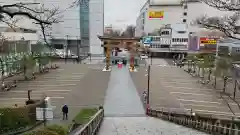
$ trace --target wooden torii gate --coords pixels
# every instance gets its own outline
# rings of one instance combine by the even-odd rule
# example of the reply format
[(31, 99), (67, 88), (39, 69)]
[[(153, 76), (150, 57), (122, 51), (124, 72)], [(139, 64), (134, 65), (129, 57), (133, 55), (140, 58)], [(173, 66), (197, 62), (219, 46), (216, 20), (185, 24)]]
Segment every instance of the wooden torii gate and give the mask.
[(139, 44), (138, 43), (140, 40), (140, 38), (134, 37), (134, 38), (116, 37), (102, 36), (98, 36), (99, 39), (103, 42), (102, 47), (104, 47), (106, 59), (106, 70), (108, 70), (110, 69), (111, 61), (111, 53), (114, 47), (115, 48), (123, 48), (128, 49), (128, 50), (130, 53), (130, 70), (133, 71), (134, 71), (135, 67), (134, 66), (134, 58), (136, 53), (138, 53)]

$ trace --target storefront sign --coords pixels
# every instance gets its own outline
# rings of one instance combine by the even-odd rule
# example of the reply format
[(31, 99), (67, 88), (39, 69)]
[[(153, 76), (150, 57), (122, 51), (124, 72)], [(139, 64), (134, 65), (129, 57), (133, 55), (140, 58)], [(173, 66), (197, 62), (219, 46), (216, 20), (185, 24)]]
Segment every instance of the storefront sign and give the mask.
[(152, 18), (157, 18), (162, 19), (164, 15), (164, 11), (149, 11), (149, 16), (150, 20)]
[(204, 45), (208, 44), (209, 46), (211, 44), (216, 45), (217, 44), (217, 40), (212, 38), (200, 38), (200, 44)]

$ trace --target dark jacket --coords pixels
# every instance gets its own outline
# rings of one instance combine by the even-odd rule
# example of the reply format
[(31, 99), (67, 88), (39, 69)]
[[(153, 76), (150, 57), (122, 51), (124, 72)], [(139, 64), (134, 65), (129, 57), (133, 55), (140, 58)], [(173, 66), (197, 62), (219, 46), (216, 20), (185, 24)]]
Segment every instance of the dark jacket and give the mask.
[(65, 104), (62, 108), (62, 112), (64, 113), (68, 113), (68, 106), (66, 105)]

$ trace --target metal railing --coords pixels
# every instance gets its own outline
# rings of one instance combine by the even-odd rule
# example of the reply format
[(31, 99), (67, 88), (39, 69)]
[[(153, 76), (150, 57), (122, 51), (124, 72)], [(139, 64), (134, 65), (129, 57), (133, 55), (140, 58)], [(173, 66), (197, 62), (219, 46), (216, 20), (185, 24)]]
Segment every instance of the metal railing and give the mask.
[(104, 114), (104, 109), (100, 109), (92, 118), (88, 123), (83, 126), (80, 130), (73, 134), (76, 135), (93, 135), (97, 133), (100, 128), (101, 124), (102, 120), (103, 122)]
[(181, 125), (191, 128), (196, 129), (200, 131), (212, 134), (221, 135), (240, 135), (240, 127), (237, 126), (236, 122), (237, 121), (233, 119), (231, 120), (223, 120), (223, 121), (219, 119), (204, 117), (206, 118), (202, 117), (201, 118), (190, 115), (184, 114), (179, 114), (170, 112), (158, 111), (150, 109), (148, 109), (147, 112), (148, 115), (154, 117), (160, 118), (164, 120), (165, 120)]

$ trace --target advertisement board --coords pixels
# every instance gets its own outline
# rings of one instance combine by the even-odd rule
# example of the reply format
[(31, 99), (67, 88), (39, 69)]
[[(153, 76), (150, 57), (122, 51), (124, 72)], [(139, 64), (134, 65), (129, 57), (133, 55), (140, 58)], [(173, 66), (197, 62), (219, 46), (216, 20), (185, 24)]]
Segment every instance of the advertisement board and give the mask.
[(217, 39), (215, 38), (202, 37), (199, 39), (199, 43), (200, 51), (209, 52), (215, 52), (217, 47)]
[(200, 44), (206, 45), (206, 44), (210, 45), (211, 44), (216, 45), (217, 44), (217, 40), (213, 38), (200, 38)]
[(149, 16), (150, 19), (154, 18), (159, 19), (163, 19), (164, 15), (164, 11), (149, 11), (148, 15), (149, 13), (148, 17)]

